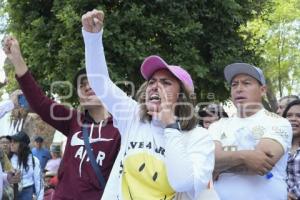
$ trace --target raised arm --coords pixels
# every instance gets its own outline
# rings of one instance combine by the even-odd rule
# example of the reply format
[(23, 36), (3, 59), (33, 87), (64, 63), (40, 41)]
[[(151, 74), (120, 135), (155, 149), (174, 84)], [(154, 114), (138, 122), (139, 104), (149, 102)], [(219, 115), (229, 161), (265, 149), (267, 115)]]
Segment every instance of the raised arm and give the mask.
[(68, 128), (71, 127), (66, 124), (71, 122), (70, 121), (72, 115), (76, 114), (76, 112), (70, 109), (69, 109), (62, 105), (58, 104), (47, 97), (39, 87), (30, 73), (21, 53), (18, 41), (13, 37), (10, 36), (5, 39), (4, 44), (4, 51), (7, 56), (14, 66), (16, 77), (23, 92), (29, 104), (33, 111), (40, 115), (43, 120), (51, 125), (66, 135), (69, 131)]
[(108, 74), (107, 66), (104, 53), (102, 41), (102, 31), (101, 31), (103, 23), (104, 15), (102, 11), (92, 10), (94, 11), (89, 12), (82, 16), (83, 34), (85, 45), (85, 57), (87, 73), (89, 82), (91, 86), (95, 93), (108, 110), (113, 116), (117, 123), (119, 129), (121, 124), (129, 118), (133, 114), (135, 114), (136, 110), (137, 103), (126, 95), (126, 94), (111, 81)]
[(9, 112), (14, 109), (14, 104), (12, 100), (4, 100), (6, 101), (2, 101), (0, 104), (0, 118), (1, 118), (8, 112)]

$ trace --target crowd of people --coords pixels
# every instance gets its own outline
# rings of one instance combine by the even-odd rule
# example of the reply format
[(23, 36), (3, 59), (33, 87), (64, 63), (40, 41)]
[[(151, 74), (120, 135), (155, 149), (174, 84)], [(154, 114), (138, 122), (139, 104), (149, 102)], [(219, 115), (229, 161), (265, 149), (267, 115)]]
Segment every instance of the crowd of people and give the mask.
[[(79, 70), (74, 77), (73, 85), (77, 94), (81, 109), (71, 109), (48, 98), (34, 79), (23, 58), (17, 39), (10, 36), (5, 39), (4, 50), (8, 58), (14, 66), (17, 81), (33, 112), (37, 113), (42, 119), (68, 137), (62, 158), (60, 146), (52, 144), (49, 151), (43, 147), (43, 138), (39, 136), (34, 139), (34, 148), (30, 148), (30, 139), (24, 131), (18, 129), (14, 135), (1, 137), (0, 172), (0, 192), (6, 193), (16, 199), (30, 199), (34, 196), (38, 199), (66, 199), (143, 200), (165, 199), (186, 200), (220, 199), (225, 200), (293, 200), (300, 199), (300, 100), (296, 94), (279, 99), (277, 114), (264, 109), (262, 101), (267, 89), (266, 82), (262, 69), (247, 63), (234, 63), (225, 67), (224, 75), (230, 89), (231, 99), (237, 110), (236, 115), (229, 117), (220, 104), (213, 103), (204, 108), (197, 110), (194, 95), (194, 83), (190, 75), (183, 67), (169, 64), (159, 56), (153, 55), (146, 57), (140, 67), (141, 74), (145, 81), (138, 92), (136, 100), (130, 97), (113, 83), (109, 75), (102, 42), (104, 15), (102, 11), (94, 10), (82, 15), (82, 32), (84, 40), (86, 68)], [(14, 99), (0, 104), (0, 115), (13, 107), (18, 106)]]
[[(0, 158), (2, 169), (3, 182), (2, 182), (2, 198), (10, 200), (16, 199), (25, 200), (31, 199), (34, 197), (38, 200), (43, 200), (47, 196), (45, 193), (49, 187), (56, 188), (57, 181), (47, 185), (46, 176), (49, 179), (57, 179), (57, 174), (60, 163), (60, 144), (51, 144), (50, 151), (42, 147), (43, 138), (40, 135), (35, 138), (36, 147), (32, 148), (29, 146), (30, 140), (28, 134), (23, 131), (19, 131), (18, 133), (11, 135), (1, 136), (0, 141)], [(43, 156), (39, 155), (41, 150), (45, 152)], [(52, 158), (44, 156), (50, 154), (51, 151)], [(41, 164), (45, 162), (45, 166)]]

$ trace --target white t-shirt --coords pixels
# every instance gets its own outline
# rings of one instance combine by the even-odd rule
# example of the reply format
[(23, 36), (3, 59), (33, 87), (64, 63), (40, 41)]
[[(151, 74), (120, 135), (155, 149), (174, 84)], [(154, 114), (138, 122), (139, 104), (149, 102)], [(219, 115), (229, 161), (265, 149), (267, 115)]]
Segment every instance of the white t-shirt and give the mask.
[(53, 172), (57, 173), (61, 162), (61, 158), (55, 158), (57, 159), (52, 159), (48, 160), (46, 166), (45, 165), (45, 170), (52, 172)]
[(112, 170), (102, 198), (102, 200), (117, 200), (141, 199), (145, 200), (164, 199), (168, 200), (173, 199), (175, 192), (182, 192), (187, 193), (190, 199), (194, 199), (207, 185), (211, 177), (212, 171), (214, 167), (214, 144), (209, 134), (205, 129), (198, 127), (188, 132), (181, 132), (177, 129), (165, 128), (157, 121), (148, 122), (142, 123), (139, 117), (140, 106), (137, 102), (130, 98), (112, 82), (109, 78), (102, 45), (102, 33), (90, 33), (83, 31), (86, 51), (86, 64), (89, 82), (95, 93), (113, 116), (114, 120), (114, 125), (118, 128), (121, 135), (121, 148)]
[(261, 138), (269, 138), (274, 140), (281, 144), (284, 150), (284, 154), (280, 160), (276, 164), (271, 171), (274, 176), (268, 180), (266, 176), (252, 175), (243, 175), (235, 173), (222, 173), (215, 183), (215, 188), (222, 200), (286, 200), (287, 196), (286, 171), (288, 152), (291, 146), (292, 132), (290, 123), (285, 119), (264, 109), (247, 118), (231, 117), (233, 118), (223, 118), (219, 121), (214, 123), (209, 127), (209, 131), (212, 135), (214, 140), (222, 142), (222, 146), (225, 151), (248, 150), (253, 150)]

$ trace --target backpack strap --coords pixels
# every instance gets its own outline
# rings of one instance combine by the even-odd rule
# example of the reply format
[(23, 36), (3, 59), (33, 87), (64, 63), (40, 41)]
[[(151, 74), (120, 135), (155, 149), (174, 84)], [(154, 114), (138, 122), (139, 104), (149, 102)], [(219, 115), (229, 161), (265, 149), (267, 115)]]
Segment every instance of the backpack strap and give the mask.
[(99, 170), (99, 166), (96, 162), (96, 160), (91, 148), (91, 146), (89, 140), (87, 125), (83, 124), (82, 130), (83, 132), (83, 137), (86, 150), (91, 164), (95, 172), (101, 187), (104, 189), (105, 187), (106, 182), (102, 174), (100, 168)]

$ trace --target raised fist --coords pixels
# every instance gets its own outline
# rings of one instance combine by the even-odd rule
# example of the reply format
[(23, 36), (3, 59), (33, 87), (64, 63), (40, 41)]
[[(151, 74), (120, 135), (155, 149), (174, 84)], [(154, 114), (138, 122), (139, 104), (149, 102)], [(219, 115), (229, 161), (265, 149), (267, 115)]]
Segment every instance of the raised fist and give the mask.
[(11, 62), (14, 64), (15, 61), (21, 59), (19, 58), (23, 58), (22, 57), (19, 44), (17, 40), (17, 39), (12, 36), (7, 36), (3, 39), (2, 44), (3, 46), (3, 50)]
[(90, 11), (83, 15), (82, 18), (82, 25), (84, 30), (88, 32), (95, 33), (100, 32), (103, 26), (104, 16), (104, 15), (103, 11), (95, 10), (95, 9), (92, 11)]
[(22, 55), (20, 48), (19, 43), (17, 39), (11, 36), (6, 36), (2, 42), (3, 49), (8, 58), (14, 66), (16, 74), (19, 77), (26, 73), (26, 72), (28, 69)]

